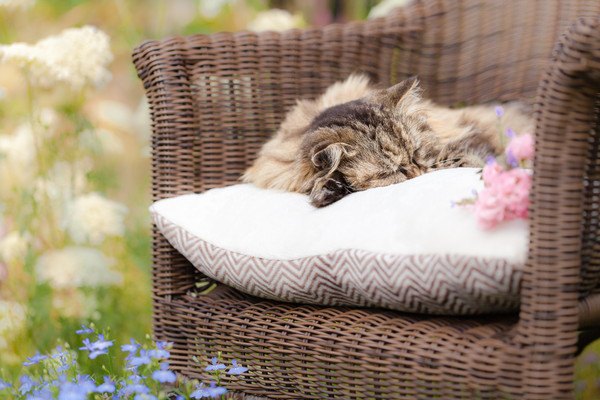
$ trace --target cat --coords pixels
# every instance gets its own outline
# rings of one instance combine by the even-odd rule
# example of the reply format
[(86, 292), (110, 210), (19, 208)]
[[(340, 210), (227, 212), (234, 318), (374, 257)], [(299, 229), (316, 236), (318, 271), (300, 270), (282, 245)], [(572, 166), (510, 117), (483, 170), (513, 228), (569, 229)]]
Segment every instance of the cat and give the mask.
[(264, 188), (277, 189), (308, 194), (313, 206), (324, 207), (354, 192), (398, 183), (436, 169), (455, 167), (482, 167), (487, 157), (501, 154), (504, 150), (498, 124), (510, 123), (511, 128), (520, 133), (533, 131), (533, 119), (522, 104), (510, 103), (504, 106), (504, 115), (500, 122), (493, 106), (474, 106), (458, 109), (443, 107), (423, 98), (417, 78), (409, 78), (387, 89), (378, 89), (370, 85), (368, 77), (362, 75), (352, 75), (344, 81), (333, 84), (317, 100), (302, 100), (289, 112), (276, 133), (263, 147), (253, 165), (243, 174), (242, 181)]

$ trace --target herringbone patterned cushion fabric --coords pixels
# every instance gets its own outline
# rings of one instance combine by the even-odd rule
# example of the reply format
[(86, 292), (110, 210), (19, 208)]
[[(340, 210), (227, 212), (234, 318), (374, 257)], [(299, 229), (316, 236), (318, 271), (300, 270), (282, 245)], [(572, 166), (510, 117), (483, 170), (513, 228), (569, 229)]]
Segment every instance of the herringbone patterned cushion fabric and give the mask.
[(218, 281), (255, 296), (278, 300), (303, 303), (330, 305), (348, 305), (385, 308), (400, 311), (436, 314), (465, 315), (514, 311), (519, 306), (519, 288), (523, 266), (501, 259), (454, 255), (385, 255), (362, 250), (340, 250), (327, 254), (288, 260), (275, 260), (249, 256), (215, 246), (195, 236), (156, 213), (152, 213), (155, 224), (172, 245), (185, 256), (204, 274)]
[(252, 256), (218, 247), (191, 233), (153, 210), (153, 221), (167, 240), (204, 274), (218, 281), (255, 296), (278, 300), (312, 304), (380, 307), (399, 311), (434, 314), (466, 315), (515, 311), (519, 305), (519, 289), (523, 268), (520, 263), (500, 258), (442, 254), (384, 254), (370, 251), (353, 249), (339, 250), (320, 255), (281, 260)]

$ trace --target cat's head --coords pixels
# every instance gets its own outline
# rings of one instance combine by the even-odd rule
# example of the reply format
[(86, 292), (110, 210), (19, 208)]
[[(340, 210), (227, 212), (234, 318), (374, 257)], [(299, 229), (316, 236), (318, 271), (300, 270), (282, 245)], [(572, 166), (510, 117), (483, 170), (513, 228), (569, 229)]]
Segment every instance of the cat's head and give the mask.
[(401, 182), (419, 175), (427, 171), (429, 167), (430, 154), (435, 146), (433, 137), (428, 126), (424, 108), (426, 103), (421, 98), (417, 79), (410, 78), (388, 89), (378, 90), (364, 98), (330, 107), (315, 117), (304, 136), (301, 148), (302, 160), (306, 168), (312, 172), (312, 177), (307, 184), (305, 191), (310, 194), (311, 203), (317, 207), (324, 207), (353, 192)]

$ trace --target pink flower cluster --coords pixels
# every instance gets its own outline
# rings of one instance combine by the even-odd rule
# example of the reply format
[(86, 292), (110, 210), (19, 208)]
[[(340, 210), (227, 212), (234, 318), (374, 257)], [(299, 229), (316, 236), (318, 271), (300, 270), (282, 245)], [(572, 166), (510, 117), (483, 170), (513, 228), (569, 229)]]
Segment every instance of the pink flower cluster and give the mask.
[(490, 160), (483, 169), (482, 178), (484, 182), (484, 189), (480, 191), (474, 203), (475, 214), (480, 225), (486, 229), (491, 229), (501, 222), (520, 218), (524, 219), (528, 217), (529, 196), (532, 180), (531, 173), (519, 166), (524, 166), (533, 159), (534, 149), (533, 137), (528, 134), (517, 137), (512, 137), (506, 151), (506, 168), (495, 160)]

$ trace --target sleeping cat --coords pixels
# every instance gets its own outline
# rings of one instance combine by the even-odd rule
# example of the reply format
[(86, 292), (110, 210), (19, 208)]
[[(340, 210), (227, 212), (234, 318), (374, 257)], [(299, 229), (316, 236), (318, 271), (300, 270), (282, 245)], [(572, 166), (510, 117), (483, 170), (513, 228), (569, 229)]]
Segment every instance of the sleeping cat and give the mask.
[[(368, 77), (353, 74), (344, 82), (334, 84), (317, 100), (301, 100), (288, 114), (275, 135), (261, 150), (257, 159), (242, 177), (244, 181), (263, 187), (310, 194), (311, 203), (317, 207), (324, 207), (353, 192), (398, 183), (436, 169), (454, 167), (482, 167), (487, 156), (500, 154), (504, 149), (498, 130), (498, 119), (492, 106), (474, 106), (455, 110), (437, 105), (422, 98), (417, 79), (410, 78), (387, 89), (377, 89), (369, 85)], [(506, 105), (502, 122), (520, 133), (533, 131), (533, 119), (527, 115), (522, 105), (514, 103)]]

